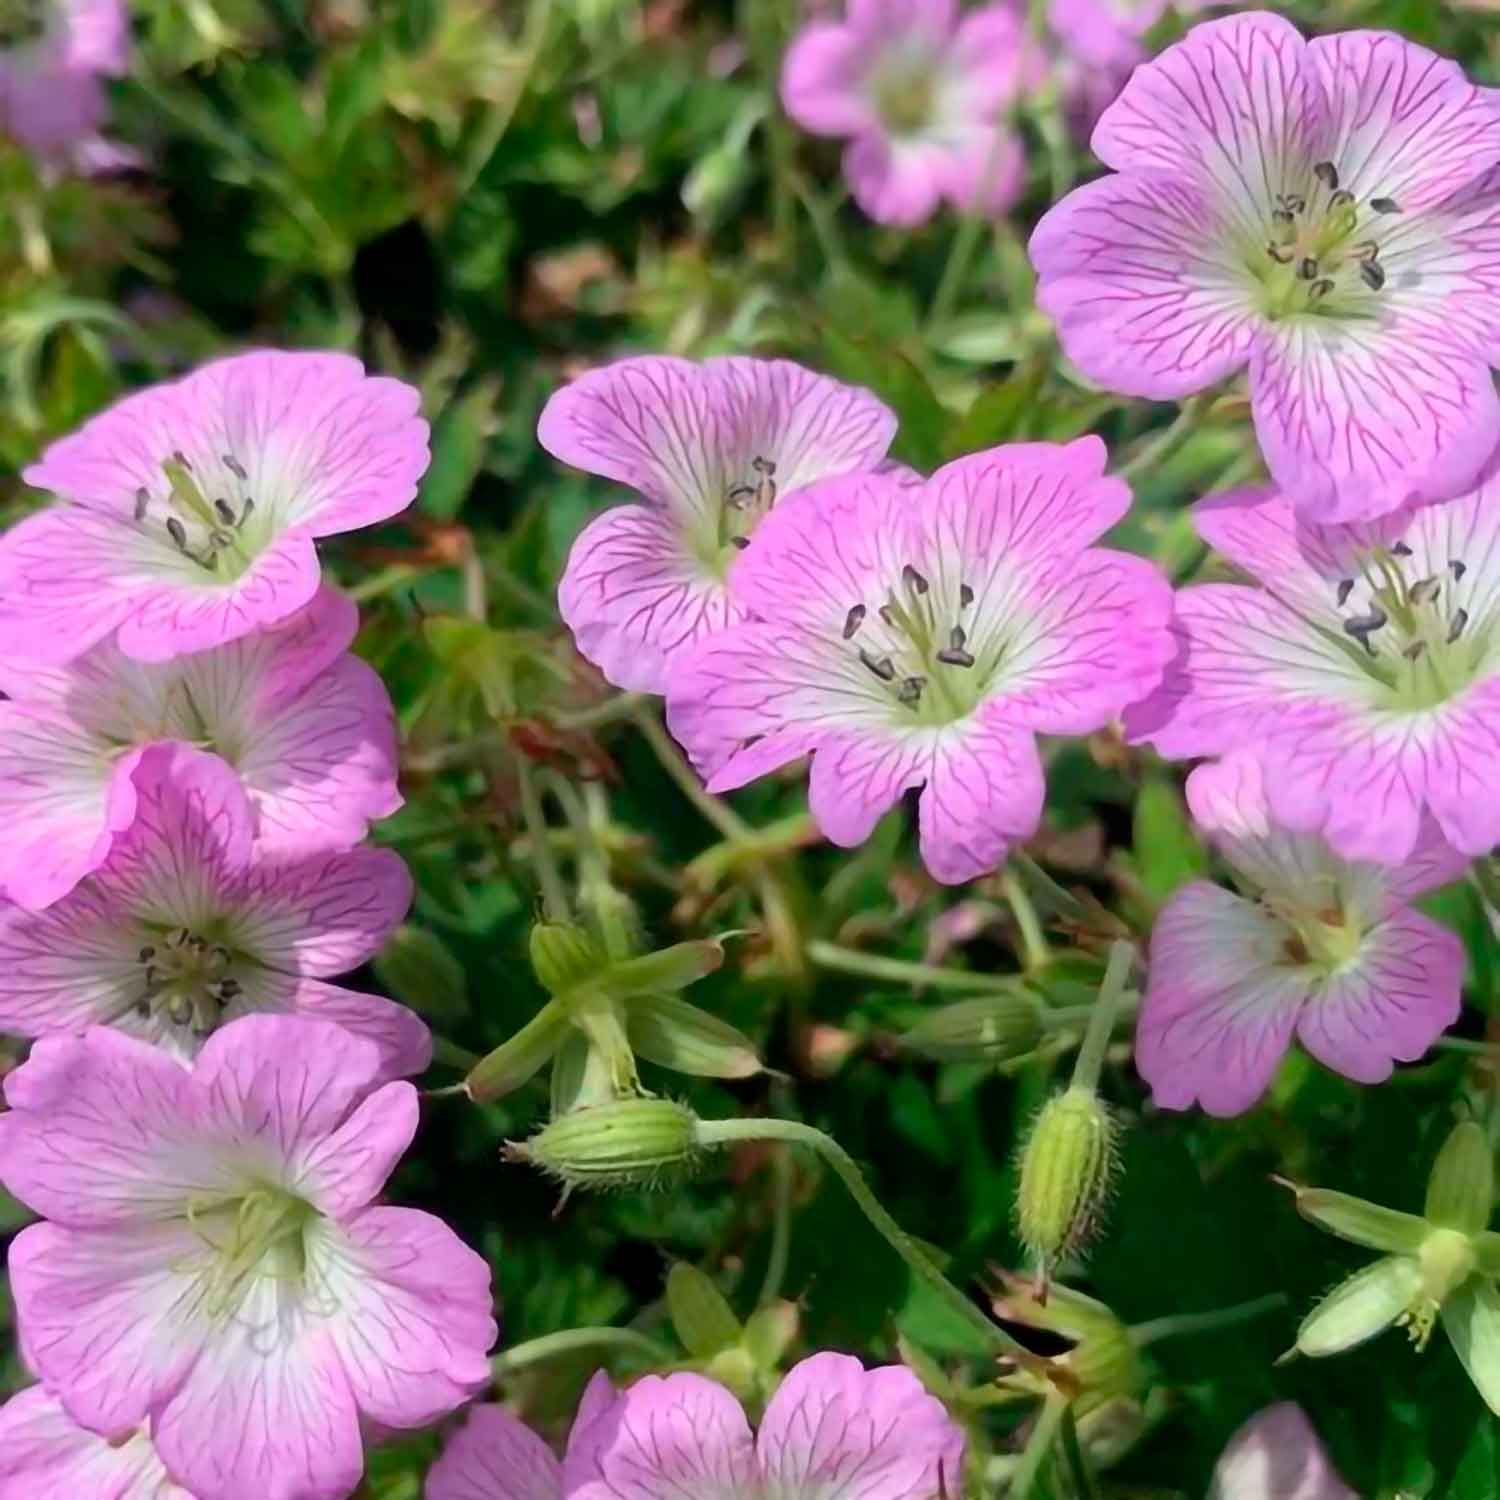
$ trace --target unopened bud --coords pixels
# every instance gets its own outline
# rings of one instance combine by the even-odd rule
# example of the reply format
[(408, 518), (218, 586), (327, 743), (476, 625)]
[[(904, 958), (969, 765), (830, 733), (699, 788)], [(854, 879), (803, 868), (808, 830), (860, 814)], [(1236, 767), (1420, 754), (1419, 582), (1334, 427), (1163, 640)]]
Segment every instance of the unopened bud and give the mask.
[(667, 1278), (666, 1300), (673, 1327), (684, 1348), (694, 1358), (707, 1359), (740, 1342), (743, 1330), (730, 1305), (713, 1281), (702, 1271), (684, 1262), (673, 1264)]
[(1017, 1058), (1035, 1050), (1043, 1034), (1039, 1005), (1018, 995), (993, 994), (962, 1000), (933, 1010), (900, 1037), (902, 1047), (936, 1061), (976, 1061), (1001, 1062)]
[(1097, 1226), (1108, 1197), (1117, 1160), (1114, 1122), (1108, 1109), (1090, 1088), (1072, 1086), (1049, 1099), (1039, 1114), (1022, 1154), (1017, 1209), (1018, 1233), (1046, 1273), (1059, 1259), (1082, 1251)]
[(600, 1189), (651, 1186), (670, 1173), (692, 1169), (701, 1153), (697, 1118), (690, 1110), (670, 1100), (637, 1098), (617, 1100), (580, 1109), (559, 1117), (526, 1142), (507, 1146), (507, 1156), (531, 1162), (570, 1187)]
[(574, 923), (558, 922), (537, 922), (531, 930), (529, 942), (530, 960), (537, 979), (551, 995), (560, 995), (593, 976), (608, 961), (601, 946), (588, 930)]
[(404, 923), (392, 934), (374, 962), (375, 971), (385, 989), (392, 995), (421, 1014), (441, 1022), (462, 1018), (469, 1010), (465, 972), (462, 965), (440, 938), (429, 930)]
[(1487, 1228), (1494, 1205), (1494, 1177), (1493, 1154), (1484, 1130), (1474, 1121), (1464, 1121), (1453, 1128), (1435, 1160), (1429, 1176), (1424, 1214), (1432, 1224), (1470, 1234)]

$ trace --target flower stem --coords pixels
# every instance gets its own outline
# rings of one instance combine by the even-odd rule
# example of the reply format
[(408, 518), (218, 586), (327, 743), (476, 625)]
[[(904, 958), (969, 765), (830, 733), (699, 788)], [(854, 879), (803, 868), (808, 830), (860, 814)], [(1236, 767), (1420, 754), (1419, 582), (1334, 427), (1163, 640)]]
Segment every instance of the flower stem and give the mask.
[(1111, 947), (1105, 976), (1090, 1016), (1087, 1030), (1076, 1060), (1072, 1083), (1073, 1087), (1092, 1091), (1097, 1087), (1105, 1055), (1114, 1027), (1115, 1018), (1134, 964), (1135, 954), (1133, 946), (1127, 941), (1117, 940)]
[(1061, 1424), (1061, 1448), (1071, 1476), (1076, 1500), (1099, 1500), (1099, 1490), (1092, 1470), (1089, 1466), (1079, 1441), (1076, 1421), (1071, 1404), (1064, 1408)]
[(1069, 1405), (1068, 1398), (1056, 1389), (1051, 1389), (1044, 1399), (1036, 1422), (1029, 1436), (1019, 1464), (1007, 1492), (1008, 1500), (1030, 1500), (1041, 1479)]
[(961, 218), (928, 313), (927, 326), (929, 336), (937, 331), (951, 316), (986, 226), (986, 220), (977, 212), (966, 214)]
[(1134, 1326), (1128, 1330), (1132, 1342), (1138, 1349), (1165, 1338), (1194, 1335), (1229, 1328), (1285, 1306), (1289, 1300), (1284, 1292), (1273, 1292), (1247, 1302), (1202, 1313), (1169, 1315)]
[(447, 1065), (467, 1073), (480, 1061), (479, 1055), (436, 1033), (432, 1034), (433, 1058), (435, 1062)]
[(1147, 470), (1163, 463), (1180, 449), (1194, 432), (1215, 397), (1214, 392), (1203, 392), (1183, 402), (1175, 419), (1148, 440), (1145, 445), (1117, 471), (1117, 477), (1133, 483)]
[(793, 1164), (789, 1150), (776, 1150), (771, 1155), (773, 1216), (772, 1233), (765, 1274), (757, 1303), (757, 1307), (764, 1307), (779, 1299), (784, 1283), (790, 1254)]
[(1051, 962), (1051, 953), (1037, 912), (1022, 884), (1012, 872), (1006, 871), (1001, 880), (1002, 890), (1013, 911), (1021, 937), (1024, 963), (1027, 972), (1035, 972), (1044, 968)]
[(984, 992), (1013, 993), (1025, 989), (1024, 979), (1017, 975), (995, 975), (948, 968), (863, 953), (823, 940), (812, 940), (806, 947), (807, 956), (814, 964), (833, 971), (915, 987), (927, 986), (932, 988), (969, 993)]
[(709, 793), (653, 711), (642, 703), (635, 710), (632, 716), (637, 727), (664, 769), (698, 811), (727, 839), (740, 839), (751, 834), (752, 830), (726, 803)]
[(677, 1357), (670, 1349), (645, 1335), (626, 1327), (603, 1326), (568, 1329), (529, 1340), (495, 1356), (491, 1361), (494, 1374), (500, 1376), (549, 1360), (592, 1349), (613, 1350), (649, 1364), (664, 1365), (673, 1363)]
[(782, 1119), (730, 1119), (698, 1122), (699, 1140), (710, 1149), (738, 1142), (761, 1141), (801, 1145), (813, 1151), (842, 1181), (866, 1217), (913, 1272), (981, 1339), (988, 1351), (1032, 1366), (1041, 1361), (997, 1326), (933, 1264), (925, 1252), (878, 1201), (853, 1159), (830, 1135), (801, 1122)]
[(568, 922), (571, 918), (571, 908), (544, 816), (532, 766), (525, 754), (517, 754), (516, 761), (521, 807), (527, 830), (533, 865), (541, 890), (544, 911), (548, 919), (555, 922)]

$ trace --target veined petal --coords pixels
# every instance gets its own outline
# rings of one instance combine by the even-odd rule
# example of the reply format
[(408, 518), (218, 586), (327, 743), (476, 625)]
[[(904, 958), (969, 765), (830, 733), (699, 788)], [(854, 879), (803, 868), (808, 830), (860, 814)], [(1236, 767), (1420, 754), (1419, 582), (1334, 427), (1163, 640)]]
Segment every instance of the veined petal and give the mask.
[(1284, 962), (1289, 929), (1260, 907), (1207, 882), (1194, 882), (1176, 891), (1159, 915), (1153, 930), (1147, 989), (1136, 1029), (1136, 1064), (1161, 1108), (1183, 1109), (1198, 1101), (1209, 1114), (1227, 1116), (1244, 1112), (1263, 1093), (1287, 1049), (1311, 988), (1305, 975)]
[(382, 1076), (394, 1079), (422, 1073), (431, 1062), (433, 1047), (432, 1035), (422, 1018), (407, 1006), (382, 996), (364, 993), (306, 976), (287, 976), (273, 970), (247, 971), (241, 996), (225, 1011), (225, 1020), (262, 1011), (293, 1013), (304, 1018), (331, 1022), (378, 1047), (383, 1060)]
[(866, 1370), (856, 1358), (823, 1352), (802, 1361), (785, 1376), (765, 1412), (755, 1449), (768, 1500), (826, 1494), (844, 1500), (936, 1500), (940, 1494), (959, 1494), (962, 1482), (965, 1437), (944, 1408), (904, 1366)]
[[(935, 753), (944, 736), (944, 731), (897, 731), (881, 730), (834, 732), (818, 742), (809, 779), (809, 807), (820, 829), (831, 842), (846, 848), (858, 846), (869, 837), (880, 818), (895, 805), (905, 791), (922, 785), (930, 775)], [(929, 814), (928, 840), (935, 850), (944, 849), (944, 835), (952, 831), (942, 805)], [(948, 796), (958, 795), (950, 777)], [(939, 858), (950, 858), (946, 851)]]
[(1239, 1428), (1226, 1446), (1214, 1470), (1208, 1500), (1312, 1500), (1360, 1500), (1334, 1470), (1303, 1409), (1291, 1402), (1279, 1402), (1260, 1411)]
[(607, 511), (589, 524), (574, 542), (558, 591), (559, 611), (573, 633), (579, 651), (615, 685), (630, 691), (664, 692), (671, 663), (700, 639), (742, 618), (723, 581), (703, 558), (693, 553), (683, 522), (669, 510), (628, 504)]
[(1455, 1351), (1482, 1398), (1491, 1411), (1500, 1414), (1500, 1291), (1493, 1280), (1475, 1276), (1447, 1299), (1441, 1307), (1441, 1320)]
[(559, 1462), (539, 1436), (500, 1405), (484, 1404), (472, 1407), (428, 1472), (426, 1500), (560, 1500), (563, 1471)]
[(1296, 1025), (1299, 1041), (1325, 1066), (1363, 1083), (1378, 1083), (1390, 1076), (1394, 1060), (1414, 1061), (1422, 1057), (1437, 1037), (1459, 1017), (1465, 958), (1458, 935), (1421, 914), (1405, 909), (1394, 912), (1365, 938), (1357, 960), (1311, 995)]
[(781, 98), (788, 115), (803, 129), (816, 134), (840, 136), (859, 134), (876, 129), (879, 120), (865, 86), (868, 69), (878, 52), (878, 38), (862, 34), (847, 25), (817, 21), (804, 27), (795, 37), (784, 58), (780, 83)]
[(1343, 1352), (1372, 1338), (1389, 1327), (1406, 1308), (1421, 1288), (1422, 1278), (1417, 1262), (1408, 1256), (1387, 1257), (1352, 1275), (1320, 1302), (1302, 1322), (1295, 1345), (1300, 1353), (1315, 1358)]

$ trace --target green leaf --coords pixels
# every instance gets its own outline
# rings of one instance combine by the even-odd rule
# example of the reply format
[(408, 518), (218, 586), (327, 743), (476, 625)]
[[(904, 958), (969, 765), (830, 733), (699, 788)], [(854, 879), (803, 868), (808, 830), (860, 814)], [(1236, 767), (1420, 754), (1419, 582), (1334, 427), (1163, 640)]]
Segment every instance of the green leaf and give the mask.
[(902, 353), (860, 337), (847, 336), (830, 328), (824, 331), (825, 354), (831, 372), (845, 381), (868, 388), (897, 413), (901, 428), (892, 446), (892, 455), (925, 471), (935, 468), (944, 457), (944, 437), (951, 419), (920, 369)]
[(945, 457), (951, 459), (1012, 441), (1029, 432), (1030, 415), (1048, 375), (1048, 361), (1035, 357), (1016, 368), (1006, 380), (985, 390), (977, 397), (967, 413), (950, 427), (944, 442)]
[(431, 462), (421, 484), (421, 511), (438, 521), (450, 521), (458, 516), (472, 487), (483, 468), (489, 439), (499, 424), (495, 409), (500, 389), (499, 381), (492, 377), (482, 379), (446, 406), (433, 426)]
[(1180, 886), (1202, 875), (1207, 867), (1204, 852), (1193, 831), (1182, 796), (1174, 783), (1161, 775), (1147, 780), (1139, 790), (1134, 813), (1133, 852), (1141, 883), (1154, 906), (1158, 907)]

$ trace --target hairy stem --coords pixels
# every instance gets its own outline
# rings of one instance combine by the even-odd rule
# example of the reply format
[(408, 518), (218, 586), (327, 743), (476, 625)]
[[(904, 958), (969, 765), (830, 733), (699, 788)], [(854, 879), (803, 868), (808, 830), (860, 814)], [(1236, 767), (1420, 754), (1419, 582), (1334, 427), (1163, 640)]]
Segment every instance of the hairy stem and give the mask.
[(541, 1362), (593, 1349), (612, 1350), (651, 1365), (669, 1365), (677, 1358), (669, 1348), (649, 1337), (627, 1327), (602, 1326), (568, 1329), (529, 1340), (497, 1355), (492, 1360), (492, 1369), (496, 1376), (508, 1374)]
[(1114, 1029), (1115, 1019), (1134, 963), (1135, 952), (1131, 943), (1118, 939), (1111, 947), (1105, 976), (1090, 1016), (1087, 1030), (1076, 1060), (1072, 1083), (1074, 1087), (1092, 1091), (1097, 1087), (1106, 1051)]

